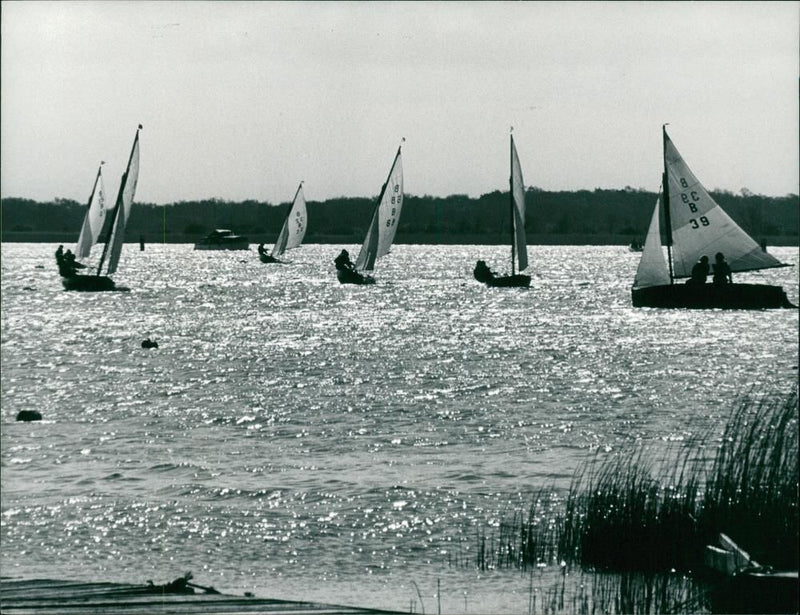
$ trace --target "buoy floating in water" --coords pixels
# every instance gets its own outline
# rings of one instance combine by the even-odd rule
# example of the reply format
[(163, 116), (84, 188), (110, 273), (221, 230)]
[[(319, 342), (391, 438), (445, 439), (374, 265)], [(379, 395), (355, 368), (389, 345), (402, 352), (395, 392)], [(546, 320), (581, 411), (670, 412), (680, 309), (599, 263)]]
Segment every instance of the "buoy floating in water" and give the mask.
[(40, 412), (33, 410), (22, 410), (17, 414), (16, 419), (18, 421), (37, 421), (42, 420), (42, 416)]

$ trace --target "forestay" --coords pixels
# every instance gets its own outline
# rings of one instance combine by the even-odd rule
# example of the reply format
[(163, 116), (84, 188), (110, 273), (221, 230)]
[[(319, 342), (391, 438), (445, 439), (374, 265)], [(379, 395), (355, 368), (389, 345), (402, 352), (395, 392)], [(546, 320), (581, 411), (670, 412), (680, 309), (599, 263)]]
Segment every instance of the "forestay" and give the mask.
[(516, 245), (516, 249), (518, 268), (521, 271), (528, 267), (528, 262), (526, 242), (525, 221), (525, 191), (520, 162), (517, 153), (512, 134), (511, 139), (511, 189), (514, 207), (513, 223), (514, 227), (514, 240)]
[(110, 253), (107, 273), (110, 275), (116, 271), (124, 241), (124, 235), (137, 185), (139, 168), (139, 134), (137, 130), (130, 156), (127, 169), (122, 179), (117, 203), (114, 222), (109, 241)]
[(281, 231), (270, 255), (276, 258), (280, 256), (287, 250), (295, 248), (301, 244), (305, 236), (307, 225), (307, 209), (301, 183), (297, 190), (294, 200), (291, 206)]
[(106, 211), (105, 204), (105, 195), (102, 174), (102, 162), (97, 173), (90, 197), (88, 202), (86, 214), (84, 220), (75, 249), (75, 256), (79, 259), (86, 259), (90, 256), (92, 247), (97, 243), (104, 224)]
[(367, 234), (355, 264), (356, 269), (367, 271), (374, 271), (375, 261), (388, 253), (393, 242), (395, 236), (404, 198), (403, 185), (403, 174), (401, 152), (399, 147), (387, 179), (384, 185)]
[(656, 202), (643, 249), (641, 257), (634, 281), (635, 288), (665, 285), (671, 283), (667, 264), (661, 243), (660, 222), (659, 217), (660, 213), (659, 198)]
[(784, 266), (777, 259), (761, 249), (759, 245), (727, 215), (708, 193), (689, 168), (665, 132), (664, 157), (667, 171), (673, 248), (672, 253), (674, 278), (690, 277), (693, 265), (705, 254), (713, 262), (716, 253), (721, 251), (733, 272)]

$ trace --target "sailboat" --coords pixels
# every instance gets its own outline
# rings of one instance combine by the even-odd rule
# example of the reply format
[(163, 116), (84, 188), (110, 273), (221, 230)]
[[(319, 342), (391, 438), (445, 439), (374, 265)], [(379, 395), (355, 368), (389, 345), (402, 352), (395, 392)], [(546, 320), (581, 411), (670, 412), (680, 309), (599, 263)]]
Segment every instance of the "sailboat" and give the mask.
[[(705, 275), (700, 276), (700, 282), (692, 280), (692, 269), (701, 258), (726, 260), (732, 273), (787, 266), (765, 251), (740, 227), (736, 224), (714, 200), (694, 175), (670, 139), (665, 124), (662, 128), (664, 166), (661, 193), (655, 207), (632, 289), (632, 302), (635, 307), (756, 309), (794, 307), (780, 286), (732, 283), (704, 283)], [(663, 210), (667, 251), (666, 260), (662, 251), (659, 209)], [(681, 284), (675, 282), (682, 278), (690, 278), (689, 283)]]
[[(59, 265), (63, 285), (66, 290), (87, 291), (106, 291), (121, 290), (109, 276), (117, 270), (124, 240), (125, 228), (129, 217), (138, 179), (139, 165), (139, 132), (143, 126), (138, 125), (125, 173), (122, 176), (115, 205), (108, 215), (96, 213), (104, 207), (102, 195), (95, 197), (100, 176), (100, 170), (96, 180), (76, 250), (82, 255), (91, 250), (92, 245), (97, 242), (100, 232), (94, 225), (103, 217), (111, 220), (109, 233), (95, 274), (79, 274), (72, 268), (64, 268)], [(86, 230), (87, 220), (91, 217), (88, 224), (91, 230)], [(105, 275), (101, 275), (105, 266)]]
[(517, 272), (517, 265), (519, 271), (526, 269), (528, 265), (525, 224), (525, 191), (521, 168), (512, 133), (510, 137), (510, 176), (509, 209), (511, 233), (511, 275), (499, 276), (493, 273), (483, 260), (479, 260), (474, 270), (474, 277), (488, 286), (497, 287), (529, 287), (531, 277)]
[[(345, 261), (341, 261), (342, 254), (335, 260), (337, 268), (337, 277), (341, 284), (374, 284), (374, 278), (366, 272), (372, 272), (378, 259), (384, 256), (389, 252), (395, 236), (404, 198), (403, 185), (403, 173), (401, 151), (402, 144), (398, 148), (386, 181), (383, 185), (373, 213), (373, 217), (355, 264), (349, 263), (349, 256)], [(347, 257), (346, 250), (341, 252)]]
[(293, 249), (301, 244), (305, 235), (307, 226), (307, 209), (302, 187), (303, 182), (300, 182), (293, 201), (288, 211), (282, 228), (270, 254), (266, 253), (263, 246), (259, 246), (259, 256), (262, 263), (282, 263), (279, 259), (286, 250)]

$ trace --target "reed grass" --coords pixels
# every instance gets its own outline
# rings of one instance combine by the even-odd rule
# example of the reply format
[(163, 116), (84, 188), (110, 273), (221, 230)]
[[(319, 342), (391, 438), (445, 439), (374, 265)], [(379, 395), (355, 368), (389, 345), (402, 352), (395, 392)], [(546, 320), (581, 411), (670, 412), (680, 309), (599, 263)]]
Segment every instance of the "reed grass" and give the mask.
[(543, 490), (536, 494), (527, 512), (517, 511), (501, 524), (495, 535), (478, 534), (478, 548), (474, 564), (479, 568), (520, 568), (557, 562), (600, 570), (650, 574), (700, 569), (705, 544), (714, 544), (720, 531), (728, 535), (760, 563), (780, 569), (797, 569), (800, 539), (798, 507), (798, 398), (796, 388), (788, 393), (747, 394), (736, 401), (723, 433), (710, 433), (657, 461), (649, 449), (597, 460), (579, 469), (563, 503)]

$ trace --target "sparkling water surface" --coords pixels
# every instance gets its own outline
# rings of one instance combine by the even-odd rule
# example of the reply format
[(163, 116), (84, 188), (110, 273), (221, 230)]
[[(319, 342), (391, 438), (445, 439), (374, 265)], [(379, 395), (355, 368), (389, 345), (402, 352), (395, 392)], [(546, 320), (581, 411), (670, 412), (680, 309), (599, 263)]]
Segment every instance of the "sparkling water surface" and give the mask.
[[(81, 293), (63, 291), (54, 265), (55, 244), (2, 244), (2, 510), (0, 574), (13, 577), (165, 583), (192, 570), (195, 582), (228, 592), (415, 611), (457, 613), (528, 612), (531, 580), (526, 572), (454, 566), (453, 561), (474, 558), (479, 532), (488, 535), (543, 488), (563, 496), (576, 469), (588, 460), (636, 447), (687, 445), (710, 430), (721, 431), (735, 399), (753, 389), (793, 387), (798, 375), (798, 310), (710, 311), (632, 309), (629, 291), (640, 256), (622, 247), (531, 246), (531, 289), (488, 289), (471, 279), (472, 265), (480, 257), (502, 273), (510, 250), (501, 246), (398, 246), (377, 264), (375, 286), (342, 286), (336, 280), (332, 260), (343, 246), (305, 245), (289, 253), (290, 265), (261, 265), (253, 247), (250, 252), (194, 252), (191, 245), (126, 245), (115, 281), (131, 292)], [(769, 250), (795, 267), (735, 275), (736, 280), (783, 285), (792, 302), (798, 304), (798, 248)], [(44, 422), (15, 423), (18, 410), (39, 409)], [(145, 351), (139, 345), (149, 335), (160, 348)]]

